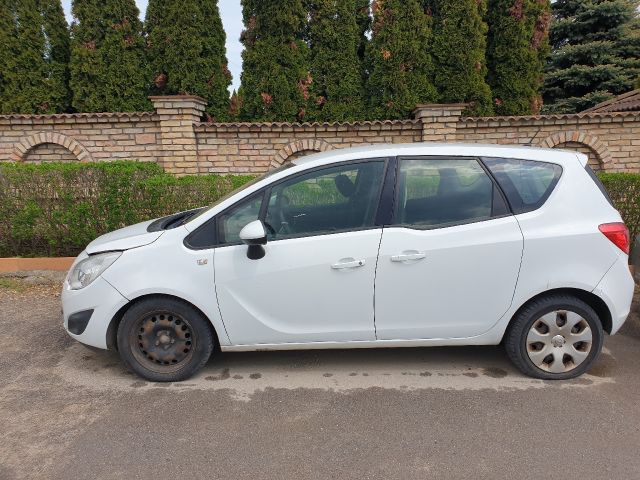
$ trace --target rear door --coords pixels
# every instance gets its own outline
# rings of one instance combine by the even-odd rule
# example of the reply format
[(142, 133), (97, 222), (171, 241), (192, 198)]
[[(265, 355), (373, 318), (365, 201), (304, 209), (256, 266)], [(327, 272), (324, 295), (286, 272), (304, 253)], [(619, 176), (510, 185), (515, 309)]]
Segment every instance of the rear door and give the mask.
[(378, 339), (415, 339), (464, 338), (479, 335), (491, 328), (510, 307), (518, 277), (523, 247), (523, 237), (516, 219), (511, 214), (501, 193), (477, 158), (408, 157), (399, 158), (393, 217), (390, 226), (384, 228), (379, 254), (375, 285), (375, 324)]

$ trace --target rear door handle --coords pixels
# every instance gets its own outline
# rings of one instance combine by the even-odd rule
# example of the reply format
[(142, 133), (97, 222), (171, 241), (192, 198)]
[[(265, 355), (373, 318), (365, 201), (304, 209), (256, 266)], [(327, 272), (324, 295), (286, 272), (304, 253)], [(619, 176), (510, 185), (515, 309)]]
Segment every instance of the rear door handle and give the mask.
[(365, 265), (365, 259), (357, 260), (350, 258), (345, 258), (336, 263), (331, 265), (331, 268), (339, 270), (342, 269), (351, 269), (361, 267)]
[(415, 261), (423, 259), (427, 256), (424, 252), (417, 252), (409, 252), (391, 256), (391, 262), (404, 262)]

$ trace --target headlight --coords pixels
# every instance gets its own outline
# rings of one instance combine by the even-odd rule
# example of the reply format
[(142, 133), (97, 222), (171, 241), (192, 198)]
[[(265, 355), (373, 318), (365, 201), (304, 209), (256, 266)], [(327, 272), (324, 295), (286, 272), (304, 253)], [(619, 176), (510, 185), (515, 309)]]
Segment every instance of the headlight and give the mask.
[(84, 288), (90, 284), (111, 265), (121, 256), (121, 252), (108, 252), (105, 253), (93, 255), (81, 261), (73, 267), (68, 277), (69, 285), (72, 290), (78, 290)]

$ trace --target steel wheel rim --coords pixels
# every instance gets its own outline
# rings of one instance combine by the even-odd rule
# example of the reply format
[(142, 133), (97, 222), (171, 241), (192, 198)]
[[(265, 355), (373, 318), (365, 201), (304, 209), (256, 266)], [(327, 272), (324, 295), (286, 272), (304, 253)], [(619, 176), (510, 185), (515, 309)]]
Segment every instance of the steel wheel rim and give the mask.
[(580, 366), (589, 356), (593, 343), (593, 334), (588, 322), (578, 313), (566, 310), (555, 310), (544, 315), (534, 321), (529, 330), (526, 340), (526, 346), (528, 357), (534, 365), (544, 371), (554, 374), (560, 374), (569, 372)]
[(172, 312), (159, 311), (147, 314), (139, 319), (131, 333), (130, 342), (133, 355), (141, 365), (148, 369), (156, 372), (165, 373), (173, 372), (182, 368), (192, 358), (195, 345), (195, 339), (192, 326), (185, 318)]

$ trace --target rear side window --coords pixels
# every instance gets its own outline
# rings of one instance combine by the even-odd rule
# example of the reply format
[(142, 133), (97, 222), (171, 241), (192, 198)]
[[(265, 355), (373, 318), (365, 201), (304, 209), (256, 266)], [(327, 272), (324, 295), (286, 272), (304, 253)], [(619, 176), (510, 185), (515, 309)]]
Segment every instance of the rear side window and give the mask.
[(535, 210), (543, 205), (554, 189), (562, 173), (562, 168), (556, 164), (529, 160), (497, 158), (484, 158), (484, 163), (494, 176), (507, 197), (514, 214), (520, 214)]
[(425, 229), (465, 223), (477, 222), (490, 219), (494, 211), (494, 193), (493, 182), (476, 159), (439, 159), (419, 158), (417, 159), (400, 159), (400, 165), (395, 217), (398, 224), (420, 229)]

